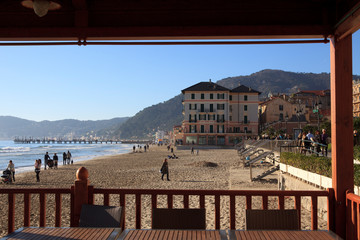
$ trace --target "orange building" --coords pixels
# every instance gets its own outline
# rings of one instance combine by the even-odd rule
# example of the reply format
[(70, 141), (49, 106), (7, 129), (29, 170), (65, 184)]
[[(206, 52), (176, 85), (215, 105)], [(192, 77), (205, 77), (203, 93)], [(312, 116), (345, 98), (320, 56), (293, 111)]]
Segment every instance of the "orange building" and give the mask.
[(233, 145), (239, 142), (245, 137), (252, 137), (258, 135), (258, 114), (259, 92), (248, 87), (241, 85), (231, 90), (209, 81), (210, 82), (201, 82), (181, 91), (184, 95), (183, 108), (184, 120), (182, 125), (184, 133), (183, 140), (183, 144), (216, 145)]

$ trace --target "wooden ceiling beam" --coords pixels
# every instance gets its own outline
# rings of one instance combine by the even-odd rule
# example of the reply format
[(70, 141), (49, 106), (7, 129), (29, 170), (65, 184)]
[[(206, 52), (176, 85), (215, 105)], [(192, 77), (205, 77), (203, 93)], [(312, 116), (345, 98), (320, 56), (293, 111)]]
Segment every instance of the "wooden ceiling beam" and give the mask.
[(348, 13), (344, 15), (341, 19), (335, 26), (335, 35), (337, 40), (340, 40), (346, 37), (351, 34), (355, 33), (356, 31), (360, 29), (360, 0)]
[(89, 16), (87, 4), (86, 0), (72, 0), (72, 3), (75, 9), (75, 21), (74, 26), (77, 27), (88, 27), (89, 21)]
[(170, 27), (166, 26), (144, 27), (98, 27), (88, 28), (90, 27), (56, 28), (0, 28), (0, 41), (6, 41), (10, 39), (36, 41), (43, 40), (72, 40), (76, 39), (101, 40), (132, 40), (149, 39), (153, 40), (174, 39), (252, 39), (265, 39), (308, 38), (321, 38), (332, 35), (331, 26), (316, 25), (306, 26), (274, 26), (269, 26), (186, 26)]

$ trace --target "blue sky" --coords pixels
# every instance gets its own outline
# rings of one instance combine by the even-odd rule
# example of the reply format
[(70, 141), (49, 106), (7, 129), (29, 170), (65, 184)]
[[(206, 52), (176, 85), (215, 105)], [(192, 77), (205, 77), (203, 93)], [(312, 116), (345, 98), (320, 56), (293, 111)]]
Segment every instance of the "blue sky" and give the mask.
[[(130, 116), (147, 107), (167, 100), (181, 93), (181, 90), (201, 81), (217, 81), (227, 77), (246, 75), (265, 69), (279, 69), (288, 71), (321, 73), (330, 71), (329, 44), (291, 44), (289, 45), (266, 45), (166, 46), (85, 46), (0, 47), (0, 84), (1, 88), (0, 101), (0, 116), (14, 116), (36, 121), (69, 119), (88, 120), (98, 120)], [(360, 34), (356, 33), (353, 37), (353, 74), (360, 74)]]

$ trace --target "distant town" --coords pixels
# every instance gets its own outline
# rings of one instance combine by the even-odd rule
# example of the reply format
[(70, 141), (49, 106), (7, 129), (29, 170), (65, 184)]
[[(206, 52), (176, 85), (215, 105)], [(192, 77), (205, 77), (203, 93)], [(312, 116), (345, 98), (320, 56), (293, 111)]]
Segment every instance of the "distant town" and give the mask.
[[(331, 101), (329, 89), (308, 91), (300, 91), (291, 95), (281, 94), (274, 95), (270, 93), (262, 100), (259, 99), (260, 92), (247, 86), (241, 85), (233, 89), (229, 89), (210, 81), (208, 82), (201, 82), (182, 90), (184, 98), (183, 103), (183, 113), (184, 119), (181, 125), (174, 126), (171, 132), (159, 131), (156, 135), (157, 141), (167, 141), (174, 144), (189, 145), (217, 145), (228, 146), (235, 145), (245, 139), (254, 138), (260, 138), (295, 139), (306, 128), (314, 131), (326, 128), (330, 132)], [(353, 80), (353, 107), (354, 117), (360, 117), (360, 80)]]

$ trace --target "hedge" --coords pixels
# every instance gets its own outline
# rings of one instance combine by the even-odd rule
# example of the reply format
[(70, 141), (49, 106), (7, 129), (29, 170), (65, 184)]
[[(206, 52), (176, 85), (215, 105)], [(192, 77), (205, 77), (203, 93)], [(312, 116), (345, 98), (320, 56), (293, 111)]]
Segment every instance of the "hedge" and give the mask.
[[(298, 153), (282, 152), (280, 158), (280, 162), (295, 167), (318, 174), (332, 178), (331, 177), (332, 172), (331, 165), (331, 158), (323, 157), (314, 155), (308, 156), (301, 154)], [(354, 164), (354, 183), (356, 186), (360, 186), (360, 165), (358, 165)]]

